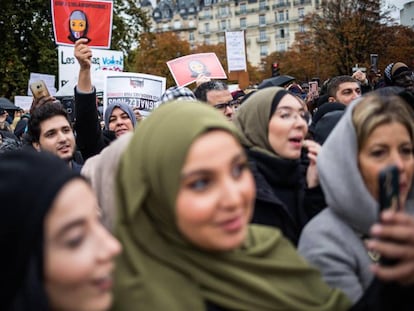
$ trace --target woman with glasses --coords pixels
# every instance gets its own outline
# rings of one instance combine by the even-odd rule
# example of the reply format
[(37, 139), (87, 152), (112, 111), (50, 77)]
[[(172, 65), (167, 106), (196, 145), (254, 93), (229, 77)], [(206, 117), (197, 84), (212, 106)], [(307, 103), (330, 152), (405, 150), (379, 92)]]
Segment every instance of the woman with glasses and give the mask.
[[(305, 140), (308, 130), (309, 114), (304, 103), (297, 97), (280, 87), (271, 87), (256, 92), (247, 99), (239, 109), (235, 117), (234, 122), (243, 135), (242, 142), (247, 151), (251, 168), (255, 177), (257, 192), (253, 222), (278, 227), (288, 239), (296, 245), (301, 231), (303, 227), (309, 219), (315, 205), (323, 205), (323, 197), (320, 190), (316, 168), (316, 158), (321, 145), (309, 140)], [(305, 169), (301, 164), (301, 156), (303, 147), (308, 150), (309, 165)]]

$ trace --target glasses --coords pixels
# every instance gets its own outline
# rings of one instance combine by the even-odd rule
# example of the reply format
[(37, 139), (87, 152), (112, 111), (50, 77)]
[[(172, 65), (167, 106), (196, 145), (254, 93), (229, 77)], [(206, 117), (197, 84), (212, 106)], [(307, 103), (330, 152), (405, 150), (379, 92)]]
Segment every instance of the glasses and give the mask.
[(223, 111), (227, 108), (225, 107), (234, 108), (232, 107), (236, 104), (234, 100), (232, 100), (226, 103), (222, 103), (214, 105), (213, 107), (216, 109)]
[(310, 113), (308, 111), (302, 110), (297, 111), (289, 107), (284, 107), (282, 108), (277, 108), (275, 112), (276, 115), (283, 119), (287, 121), (296, 121), (298, 117), (302, 119), (308, 124), (310, 123), (311, 117)]

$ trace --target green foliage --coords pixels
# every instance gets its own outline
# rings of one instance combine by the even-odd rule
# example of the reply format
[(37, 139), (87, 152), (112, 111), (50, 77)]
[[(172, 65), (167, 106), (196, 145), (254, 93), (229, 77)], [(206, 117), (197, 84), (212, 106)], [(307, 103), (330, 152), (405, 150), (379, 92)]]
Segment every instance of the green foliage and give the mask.
[(16, 95), (24, 95), (27, 93), (28, 81), (30, 72), (53, 74), (57, 74), (57, 51), (54, 44), (53, 31), (51, 23), (51, 17), (50, 2), (42, 0), (33, 0), (29, 1), (17, 0), (2, 0), (0, 4), (0, 32), (2, 35), (2, 56), (0, 59), (0, 95), (6, 97), (11, 98)]

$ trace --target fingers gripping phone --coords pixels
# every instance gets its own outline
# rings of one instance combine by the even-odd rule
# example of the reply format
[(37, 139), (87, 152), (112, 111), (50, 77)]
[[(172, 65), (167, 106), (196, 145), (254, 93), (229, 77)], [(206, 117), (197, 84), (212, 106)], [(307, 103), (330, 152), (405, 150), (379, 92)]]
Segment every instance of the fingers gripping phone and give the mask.
[(30, 84), (30, 88), (34, 97), (34, 98), (39, 99), (43, 97), (47, 97), (51, 95), (50, 94), (47, 88), (46, 83), (42, 80), (38, 80), (40, 81), (36, 81)]
[[(389, 209), (396, 211), (400, 210), (399, 195), (399, 172), (397, 166), (389, 166), (384, 169), (380, 171), (378, 179), (379, 187), (379, 214), (384, 210)], [(381, 265), (388, 266), (395, 265), (398, 260), (386, 258), (382, 256), (379, 261)]]

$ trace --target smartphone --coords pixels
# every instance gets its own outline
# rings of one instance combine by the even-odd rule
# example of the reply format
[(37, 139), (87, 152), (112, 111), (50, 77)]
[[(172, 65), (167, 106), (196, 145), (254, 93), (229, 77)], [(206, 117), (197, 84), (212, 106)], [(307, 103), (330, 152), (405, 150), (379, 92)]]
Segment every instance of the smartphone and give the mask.
[(30, 88), (32, 92), (34, 98), (38, 99), (42, 97), (49, 97), (50, 95), (50, 94), (47, 88), (46, 84), (43, 80), (39, 80), (30, 84)]
[(380, 171), (378, 179), (379, 185), (379, 210), (380, 212), (386, 209), (392, 208), (396, 211), (400, 210), (399, 201), (399, 174), (397, 166), (389, 166)]
[[(389, 166), (380, 171), (378, 179), (379, 187), (379, 213), (386, 209), (392, 209), (396, 211), (400, 210), (399, 201), (399, 174), (397, 166)], [(380, 264), (386, 266), (391, 266), (397, 264), (398, 260), (381, 257), (379, 261)]]
[(318, 82), (316, 81), (311, 81), (307, 84), (309, 84), (309, 93), (313, 95), (313, 98), (317, 98), (319, 96), (318, 87)]

